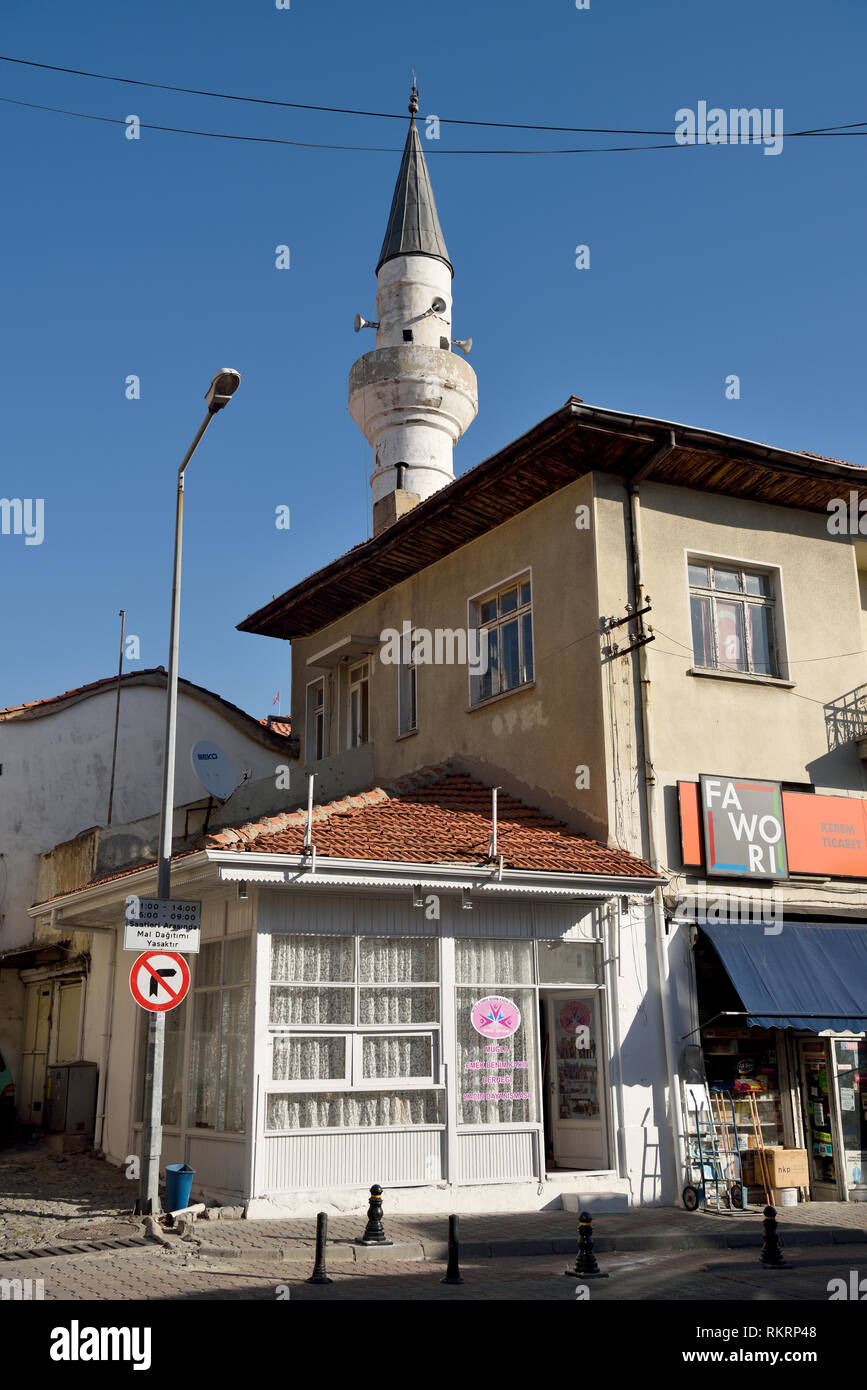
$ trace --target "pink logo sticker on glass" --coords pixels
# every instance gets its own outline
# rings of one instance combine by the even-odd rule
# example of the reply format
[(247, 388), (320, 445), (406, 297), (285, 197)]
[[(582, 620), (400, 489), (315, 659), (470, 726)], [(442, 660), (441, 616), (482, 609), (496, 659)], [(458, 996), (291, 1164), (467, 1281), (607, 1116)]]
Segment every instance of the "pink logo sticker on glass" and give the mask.
[(570, 1000), (562, 1005), (559, 1011), (559, 1022), (562, 1029), (565, 1033), (577, 1034), (582, 1027), (589, 1027), (591, 1020), (590, 1009), (587, 1004), (576, 1000)]
[(521, 1022), (520, 1010), (511, 1000), (498, 996), (485, 996), (474, 1005), (471, 1012), (471, 1022), (474, 1029), (485, 1038), (500, 1038), (510, 1036), (516, 1032)]

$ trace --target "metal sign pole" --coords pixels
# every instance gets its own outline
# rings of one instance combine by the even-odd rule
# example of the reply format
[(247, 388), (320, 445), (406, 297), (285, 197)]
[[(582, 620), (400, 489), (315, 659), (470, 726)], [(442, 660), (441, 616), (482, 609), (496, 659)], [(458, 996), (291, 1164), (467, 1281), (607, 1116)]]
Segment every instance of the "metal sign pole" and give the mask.
[[(178, 472), (169, 656), (160, 820), (157, 897), (171, 897), (171, 866), (176, 745), (178, 664), (184, 482), (183, 471), (213, 417), (210, 411), (202, 424)], [(160, 1212), (159, 1175), (162, 1140), (161, 1112), (162, 1108), (165, 1020), (162, 1013), (151, 1013), (149, 1023), (144, 1089), (140, 1201), (142, 1215), (156, 1215)]]
[[(169, 659), (167, 679), (166, 716), (161, 799), (157, 893), (159, 898), (170, 898), (177, 712), (177, 697), (184, 477), (184, 471), (215, 414), (226, 405), (240, 382), (240, 374), (227, 368), (215, 376), (205, 396), (208, 412), (178, 469)], [(162, 1141), (161, 1124), (165, 1022), (163, 1013), (152, 1013), (150, 1019), (144, 1085), (142, 1148), (139, 1201), (141, 1214), (159, 1215), (159, 1171)]]

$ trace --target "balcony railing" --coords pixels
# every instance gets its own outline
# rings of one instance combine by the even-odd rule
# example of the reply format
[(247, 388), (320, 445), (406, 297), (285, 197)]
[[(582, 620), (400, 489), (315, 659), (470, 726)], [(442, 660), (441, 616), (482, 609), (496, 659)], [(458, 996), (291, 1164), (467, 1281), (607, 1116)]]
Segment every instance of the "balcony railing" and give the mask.
[(828, 747), (830, 751), (850, 741), (867, 735), (867, 683), (830, 702), (824, 706)]

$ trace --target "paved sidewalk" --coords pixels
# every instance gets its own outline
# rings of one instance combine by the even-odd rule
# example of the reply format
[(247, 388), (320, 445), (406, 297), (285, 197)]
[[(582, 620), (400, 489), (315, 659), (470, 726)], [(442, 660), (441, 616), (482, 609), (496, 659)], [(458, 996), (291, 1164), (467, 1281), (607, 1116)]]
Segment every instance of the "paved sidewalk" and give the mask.
[(828, 1302), (831, 1278), (850, 1280), (851, 1271), (865, 1272), (867, 1257), (859, 1264), (838, 1247), (821, 1247), (792, 1254), (790, 1270), (764, 1270), (754, 1252), (671, 1251), (641, 1254), (612, 1254), (600, 1263), (608, 1277), (582, 1283), (564, 1274), (571, 1261), (559, 1256), (465, 1260), (460, 1267), (465, 1283), (457, 1287), (442, 1284), (446, 1266), (441, 1262), (371, 1260), (363, 1266), (332, 1259), (327, 1270), (333, 1282), (323, 1286), (307, 1284), (308, 1269), (252, 1254), (241, 1260), (197, 1257), (157, 1246), (116, 1255), (21, 1261), (14, 1269), (15, 1279), (42, 1279), (46, 1302), (137, 1301), (253, 1301), (270, 1303), (369, 1301), (455, 1302), (508, 1300), (526, 1302), (708, 1301), (717, 1302)]
[[(131, 1214), (138, 1185), (113, 1166), (90, 1155), (58, 1156), (39, 1146), (24, 1143), (0, 1151), (0, 1254), (69, 1242), (141, 1236), (144, 1225)], [(679, 1208), (639, 1208), (623, 1214), (598, 1214), (593, 1219), (597, 1253), (755, 1248), (761, 1243), (761, 1207), (738, 1213), (687, 1212)], [(577, 1214), (560, 1211), (464, 1215), (459, 1219), (463, 1259), (492, 1259), (576, 1253)], [(289, 1263), (312, 1261), (316, 1219), (309, 1217), (275, 1221), (213, 1220), (197, 1221), (184, 1250), (217, 1255), (223, 1260), (276, 1259)], [(329, 1259), (365, 1266), (374, 1258), (384, 1261), (435, 1261), (445, 1259), (448, 1223), (446, 1215), (389, 1215), (388, 1190), (384, 1193), (385, 1229), (395, 1246), (368, 1250), (354, 1244), (365, 1228), (365, 1212), (329, 1218)], [(867, 1203), (810, 1203), (778, 1210), (779, 1225), (786, 1247), (867, 1243)], [(19, 1262), (0, 1259), (0, 1275)], [(180, 1243), (177, 1234), (166, 1236), (173, 1247)]]
[[(621, 1214), (598, 1214), (592, 1221), (596, 1253), (646, 1251), (757, 1248), (762, 1244), (762, 1208), (732, 1214), (690, 1213), (678, 1208), (644, 1208)], [(546, 1212), (469, 1215), (460, 1216), (460, 1241), (463, 1258), (492, 1258), (576, 1252), (578, 1219), (573, 1212)], [(329, 1258), (363, 1262), (375, 1257), (387, 1260), (443, 1260), (447, 1252), (447, 1218), (443, 1216), (388, 1216), (386, 1192), (384, 1228), (394, 1247), (360, 1247), (355, 1243), (366, 1227), (364, 1215), (329, 1218)], [(233, 1259), (263, 1255), (291, 1261), (311, 1259), (315, 1238), (314, 1218), (274, 1221), (207, 1221), (195, 1223), (190, 1240), (202, 1251)], [(786, 1246), (867, 1244), (867, 1204), (824, 1203), (778, 1210), (779, 1229)]]

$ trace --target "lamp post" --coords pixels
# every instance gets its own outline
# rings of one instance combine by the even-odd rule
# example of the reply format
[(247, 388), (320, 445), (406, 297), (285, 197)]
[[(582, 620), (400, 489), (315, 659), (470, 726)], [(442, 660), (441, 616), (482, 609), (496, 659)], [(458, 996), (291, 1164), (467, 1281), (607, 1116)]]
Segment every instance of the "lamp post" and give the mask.
[[(233, 369), (226, 368), (215, 375), (206, 394), (207, 414), (178, 469), (169, 654), (159, 836), (157, 897), (170, 898), (177, 708), (178, 658), (184, 480), (185, 469), (215, 414), (225, 407), (240, 384), (241, 375)], [(142, 1215), (157, 1215), (160, 1210), (158, 1182), (162, 1140), (161, 1116), (165, 1025), (165, 1014), (150, 1012), (145, 1070), (139, 1208)]]

